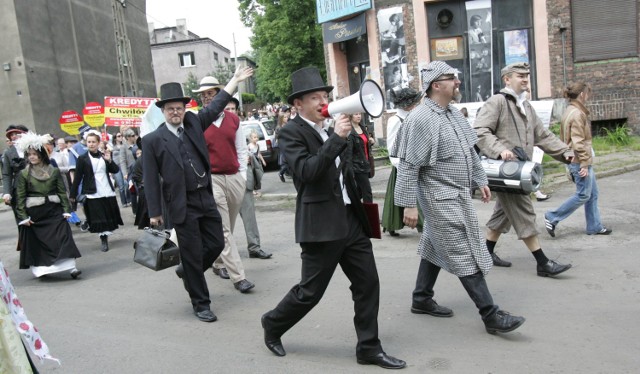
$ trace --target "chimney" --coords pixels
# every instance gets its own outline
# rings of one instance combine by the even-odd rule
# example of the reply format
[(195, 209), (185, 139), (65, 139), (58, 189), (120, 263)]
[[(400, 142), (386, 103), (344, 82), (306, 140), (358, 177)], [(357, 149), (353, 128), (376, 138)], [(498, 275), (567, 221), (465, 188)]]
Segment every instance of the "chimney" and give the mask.
[(189, 34), (188, 33), (186, 21), (186, 19), (182, 18), (176, 20), (176, 28), (178, 33), (184, 36), (185, 39), (188, 39)]

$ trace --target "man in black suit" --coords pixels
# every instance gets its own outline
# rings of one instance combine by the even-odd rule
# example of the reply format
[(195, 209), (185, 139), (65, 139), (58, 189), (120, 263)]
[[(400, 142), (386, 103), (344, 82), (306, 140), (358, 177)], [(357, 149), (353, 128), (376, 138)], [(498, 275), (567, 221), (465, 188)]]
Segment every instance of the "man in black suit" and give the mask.
[(16, 188), (17, 174), (26, 166), (27, 160), (25, 159), (23, 150), (18, 150), (14, 143), (19, 137), (20, 135), (28, 132), (28, 129), (22, 125), (9, 125), (6, 131), (6, 135), (9, 146), (2, 155), (3, 202), (7, 205), (11, 206), (17, 223), (20, 221), (17, 216), (16, 207)]
[(309, 66), (292, 73), (293, 94), (288, 97), (288, 103), (297, 107), (299, 115), (284, 126), (280, 133), (280, 145), (292, 173), (297, 195), (295, 225), (295, 236), (302, 249), (302, 278), (275, 308), (262, 316), (265, 344), (277, 357), (286, 355), (280, 337), (305, 316), (320, 300), (338, 264), (350, 280), (355, 312), (354, 322), (358, 338), (356, 350), (357, 362), (361, 364), (370, 364), (396, 369), (405, 367), (406, 363), (383, 352), (378, 336), (379, 282), (369, 234), (370, 228), (357, 191), (351, 166), (344, 163), (347, 140), (351, 127), (348, 117), (343, 115), (335, 121), (334, 129), (325, 130), (323, 126), (324, 120), (321, 110), (328, 102), (328, 94), (334, 87), (325, 85), (317, 69)]
[(197, 318), (205, 322), (212, 322), (218, 319), (210, 309), (210, 299), (204, 271), (209, 268), (224, 248), (221, 216), (216, 207), (212, 189), (209, 157), (203, 134), (204, 130), (215, 120), (225, 107), (238, 83), (252, 74), (252, 69), (239, 69), (229, 83), (206, 108), (202, 109), (197, 115), (185, 110), (185, 105), (190, 101), (189, 97), (184, 97), (180, 83), (168, 83), (161, 86), (161, 100), (155, 103), (161, 108), (166, 120), (160, 127), (143, 138), (143, 179), (151, 226), (163, 225), (161, 197), (168, 211), (177, 234), (180, 251), (181, 263), (176, 272), (182, 279), (189, 295)]

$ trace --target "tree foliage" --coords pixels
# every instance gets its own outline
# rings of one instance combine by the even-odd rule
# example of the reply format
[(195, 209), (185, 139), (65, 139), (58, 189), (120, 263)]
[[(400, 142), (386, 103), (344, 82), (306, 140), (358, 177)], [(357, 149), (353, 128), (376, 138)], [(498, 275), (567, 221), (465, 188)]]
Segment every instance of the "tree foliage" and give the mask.
[(242, 20), (247, 26), (252, 28), (253, 34), (251, 41), (258, 67), (256, 73), (257, 92), (258, 96), (270, 102), (280, 99), (284, 101), (291, 92), (291, 73), (303, 67), (312, 66), (318, 67), (323, 75), (325, 72), (323, 43), (321, 26), (316, 23), (315, 0), (238, 0)]

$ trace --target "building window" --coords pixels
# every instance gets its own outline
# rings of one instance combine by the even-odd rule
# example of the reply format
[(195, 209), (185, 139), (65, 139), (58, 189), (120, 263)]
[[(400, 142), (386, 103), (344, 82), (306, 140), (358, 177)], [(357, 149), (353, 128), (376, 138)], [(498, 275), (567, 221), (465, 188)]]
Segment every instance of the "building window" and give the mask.
[(229, 64), (229, 58), (226, 57), (224, 58), (225, 64)]
[(217, 52), (214, 52), (213, 55), (213, 57), (217, 64), (218, 62), (219, 64), (219, 57)]
[(638, 34), (637, 11), (637, 0), (617, 0), (615, 7), (609, 2), (597, 0), (571, 1), (574, 58), (575, 62), (590, 61), (616, 58), (633, 57), (638, 56)]
[(179, 55), (180, 65), (182, 67), (191, 67), (196, 65), (195, 62), (194, 53), (192, 52), (188, 52), (184, 53), (180, 53)]

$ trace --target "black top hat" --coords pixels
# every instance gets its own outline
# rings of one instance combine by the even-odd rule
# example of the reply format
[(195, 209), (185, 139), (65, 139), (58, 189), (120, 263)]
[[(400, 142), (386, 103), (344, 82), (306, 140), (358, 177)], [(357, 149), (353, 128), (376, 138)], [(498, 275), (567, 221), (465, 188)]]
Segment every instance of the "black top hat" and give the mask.
[(191, 98), (184, 96), (182, 86), (179, 82), (170, 82), (162, 85), (160, 89), (161, 93), (161, 99), (154, 104), (161, 109), (166, 103), (171, 102), (183, 102), (185, 105), (191, 101)]
[(323, 80), (318, 69), (314, 67), (306, 67), (293, 72), (291, 76), (293, 93), (287, 97), (287, 102), (291, 105), (293, 105), (293, 100), (307, 93), (318, 91), (322, 91), (331, 92), (334, 87), (332, 86), (327, 86)]

